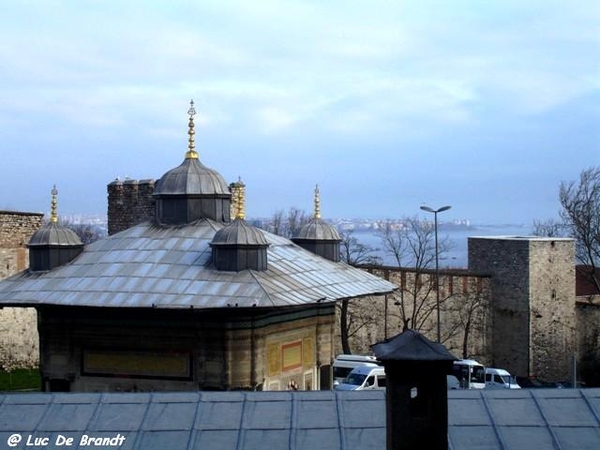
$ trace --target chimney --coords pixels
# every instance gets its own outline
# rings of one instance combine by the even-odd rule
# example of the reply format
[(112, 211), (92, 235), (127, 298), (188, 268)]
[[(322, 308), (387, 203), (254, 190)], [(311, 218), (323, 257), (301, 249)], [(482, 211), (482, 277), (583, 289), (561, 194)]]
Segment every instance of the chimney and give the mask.
[(419, 450), (423, 449), (440, 450), (448, 450), (448, 419), (447, 376), (451, 371), (453, 361), (458, 360), (441, 344), (432, 342), (414, 330), (407, 330), (402, 333), (372, 346), (375, 356), (383, 362), (387, 378), (386, 389), (386, 434), (387, 450)]

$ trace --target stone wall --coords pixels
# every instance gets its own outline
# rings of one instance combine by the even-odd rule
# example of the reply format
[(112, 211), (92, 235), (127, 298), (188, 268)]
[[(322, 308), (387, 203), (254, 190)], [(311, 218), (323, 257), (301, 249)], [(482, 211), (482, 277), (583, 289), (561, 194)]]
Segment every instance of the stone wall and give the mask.
[[(349, 304), (350, 318), (350, 345), (353, 353), (362, 354), (371, 354), (370, 345), (400, 333), (404, 327), (404, 318), (411, 318), (408, 327), (419, 331), (433, 341), (437, 341), (437, 298), (435, 288), (435, 272), (431, 270), (417, 272), (413, 269), (389, 267), (370, 267), (364, 269), (395, 284), (400, 288), (392, 294), (350, 300)], [(490, 300), (490, 277), (483, 275), (457, 270), (440, 270), (440, 334), (444, 345), (458, 358), (468, 357), (476, 359), (485, 364), (490, 363), (489, 359), (491, 340), (490, 336), (491, 330), (488, 311)], [(337, 303), (336, 354), (342, 353), (340, 317), (342, 303)]]
[(600, 298), (590, 302), (586, 296), (585, 298), (578, 298), (576, 305), (577, 350), (578, 359), (589, 353), (594, 354), (600, 354)]
[(570, 380), (571, 371), (571, 361), (577, 347), (575, 331), (576, 324), (575, 291), (575, 251), (574, 242), (569, 240), (531, 240), (530, 245), (530, 284), (531, 322), (531, 375), (554, 381)]
[(321, 369), (329, 365), (333, 357), (331, 342), (334, 320), (334, 306), (329, 304), (290, 308), (266, 310), (262, 308), (216, 310), (164, 310), (148, 309), (132, 310), (113, 308), (40, 307), (40, 330), (42, 350), (41, 372), (46, 390), (97, 391), (138, 391), (223, 390), (284, 390), (293, 388), (311, 390), (320, 389)]
[(128, 179), (124, 180), (116, 180), (107, 185), (108, 197), (108, 234), (111, 235), (124, 230), (142, 222), (153, 219), (155, 215), (155, 201), (153, 197), (154, 187), (154, 180), (142, 180), (140, 181)]
[(575, 287), (574, 264), (574, 241), (570, 239), (537, 238), (529, 237), (479, 237), (469, 239), (469, 270), (486, 271), (492, 276), (492, 350), (491, 359), (494, 366), (503, 367), (516, 376), (534, 376), (547, 381), (556, 381), (568, 379), (570, 370), (569, 360), (575, 348)]
[[(12, 308), (8, 307), (0, 309), (0, 368), (4, 370), (11, 370), (17, 368), (26, 368), (38, 366), (39, 361), (39, 342), (37, 330), (37, 315), (34, 308)], [(26, 245), (34, 232), (42, 226), (43, 214), (11, 211), (0, 211), (0, 279), (8, 277), (26, 269), (29, 264), (29, 253)]]
[(25, 248), (32, 234), (42, 226), (43, 213), (34, 213), (7, 211), (0, 211), (0, 248), (6, 248), (10, 249), (17, 248)]

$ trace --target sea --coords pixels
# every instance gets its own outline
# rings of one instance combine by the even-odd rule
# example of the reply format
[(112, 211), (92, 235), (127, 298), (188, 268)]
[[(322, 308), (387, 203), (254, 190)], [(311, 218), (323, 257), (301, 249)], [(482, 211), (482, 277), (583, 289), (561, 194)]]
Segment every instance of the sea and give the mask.
[[(467, 268), (468, 264), (468, 237), (485, 236), (528, 236), (532, 235), (532, 226), (521, 224), (507, 224), (495, 225), (478, 225), (460, 226), (458, 227), (451, 225), (446, 226), (442, 225), (438, 228), (438, 241), (447, 237), (451, 244), (451, 249), (440, 256), (439, 263), (439, 268)], [(353, 235), (361, 243), (375, 249), (374, 256), (378, 256), (382, 261), (384, 265), (397, 265), (395, 259), (384, 251), (381, 239), (374, 230), (354, 230)]]

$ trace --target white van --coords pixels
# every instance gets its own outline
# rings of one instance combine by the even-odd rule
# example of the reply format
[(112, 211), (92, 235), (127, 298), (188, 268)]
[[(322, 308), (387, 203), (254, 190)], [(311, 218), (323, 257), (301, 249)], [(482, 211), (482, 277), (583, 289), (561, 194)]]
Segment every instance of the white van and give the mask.
[(346, 354), (340, 354), (335, 359), (333, 363), (333, 371), (334, 387), (343, 381), (355, 367), (366, 364), (372, 367), (377, 367), (379, 363), (375, 356)]
[(519, 389), (521, 388), (518, 384), (513, 376), (507, 371), (503, 369), (497, 368), (489, 368), (488, 366), (485, 370), (486, 389)]
[(464, 360), (458, 360), (453, 363), (452, 373), (459, 381), (461, 389), (483, 389), (486, 387), (485, 382), (485, 367), (481, 364), (474, 360), (462, 359)]
[(386, 377), (384, 368), (379, 366), (374, 367), (370, 364), (364, 364), (354, 368), (340, 384), (336, 386), (336, 390), (365, 390), (386, 389)]

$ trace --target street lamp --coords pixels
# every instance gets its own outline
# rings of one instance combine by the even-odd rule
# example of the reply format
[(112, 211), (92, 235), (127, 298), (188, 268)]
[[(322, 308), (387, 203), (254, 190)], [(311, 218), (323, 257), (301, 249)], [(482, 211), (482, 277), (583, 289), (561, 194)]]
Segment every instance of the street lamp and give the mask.
[(441, 212), (449, 210), (452, 206), (445, 206), (438, 208), (440, 209), (435, 210), (427, 206), (421, 206), (420, 209), (424, 211), (430, 212), (434, 214), (435, 245), (435, 279), (436, 297), (437, 319), (437, 342), (440, 343), (441, 342), (440, 321), (440, 306), (439, 283), (439, 260), (438, 237), (438, 227), (437, 214)]

